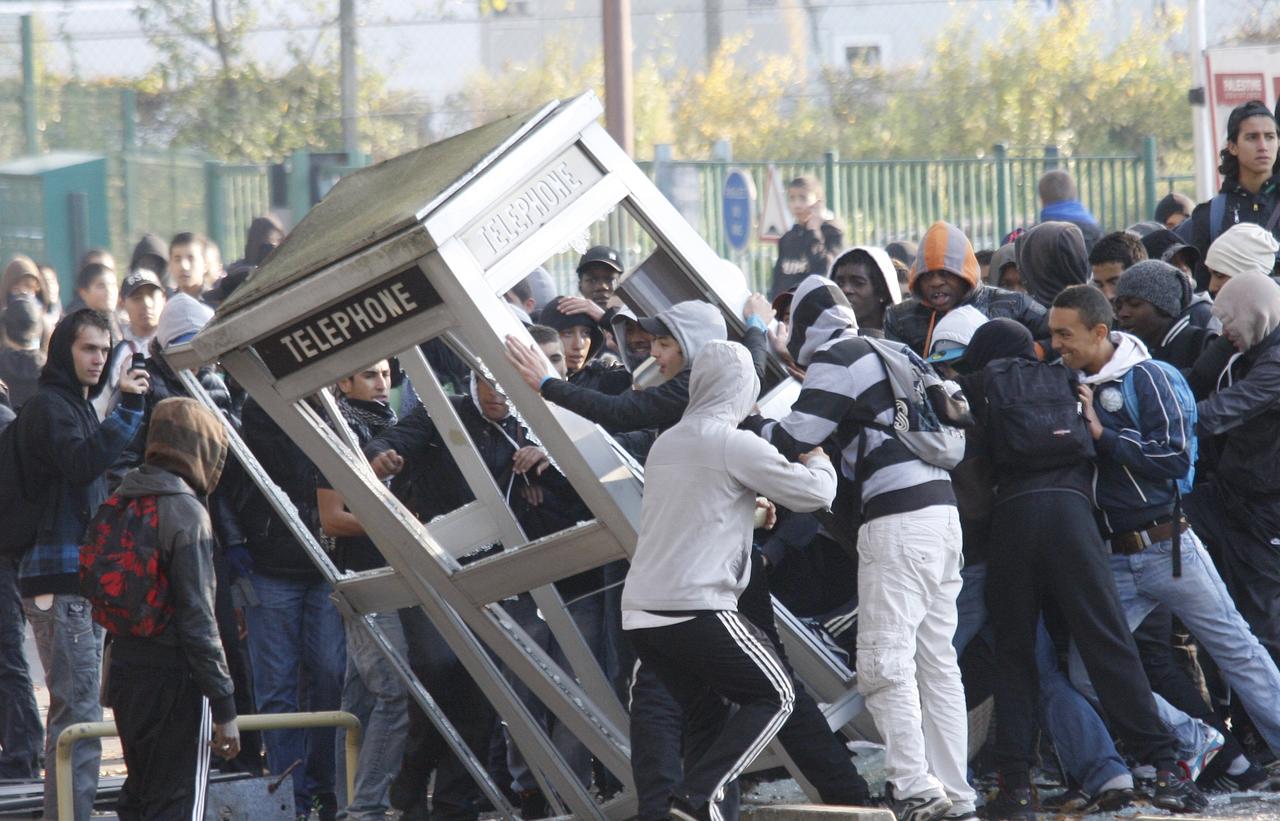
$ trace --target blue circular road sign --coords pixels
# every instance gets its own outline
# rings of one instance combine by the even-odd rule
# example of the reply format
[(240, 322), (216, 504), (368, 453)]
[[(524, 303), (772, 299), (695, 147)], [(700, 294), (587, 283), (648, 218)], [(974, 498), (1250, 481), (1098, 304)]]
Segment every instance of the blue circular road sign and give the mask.
[(722, 193), (723, 226), (728, 244), (735, 250), (740, 251), (745, 248), (751, 235), (751, 227), (756, 195), (755, 186), (750, 176), (742, 169), (731, 169), (725, 176)]

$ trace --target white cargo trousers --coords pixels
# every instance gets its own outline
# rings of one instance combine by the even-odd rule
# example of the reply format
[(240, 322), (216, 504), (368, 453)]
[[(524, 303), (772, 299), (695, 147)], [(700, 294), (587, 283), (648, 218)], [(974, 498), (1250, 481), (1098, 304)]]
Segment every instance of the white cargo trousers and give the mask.
[(881, 516), (863, 524), (859, 531), (857, 670), (858, 687), (886, 744), (886, 775), (898, 798), (945, 794), (957, 808), (972, 808), (976, 797), (966, 780), (968, 727), (964, 692), (952, 640), (957, 626), (956, 598), (961, 588), (962, 538), (957, 510), (954, 506), (938, 505), (911, 512)]

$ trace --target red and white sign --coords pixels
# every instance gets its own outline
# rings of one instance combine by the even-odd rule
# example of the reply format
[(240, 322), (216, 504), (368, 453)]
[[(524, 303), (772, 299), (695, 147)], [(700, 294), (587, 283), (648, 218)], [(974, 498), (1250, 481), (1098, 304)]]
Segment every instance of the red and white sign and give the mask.
[(1220, 104), (1238, 105), (1254, 100), (1262, 100), (1265, 96), (1265, 76), (1261, 73), (1242, 74), (1230, 73), (1220, 73), (1214, 75), (1215, 92), (1215, 100)]

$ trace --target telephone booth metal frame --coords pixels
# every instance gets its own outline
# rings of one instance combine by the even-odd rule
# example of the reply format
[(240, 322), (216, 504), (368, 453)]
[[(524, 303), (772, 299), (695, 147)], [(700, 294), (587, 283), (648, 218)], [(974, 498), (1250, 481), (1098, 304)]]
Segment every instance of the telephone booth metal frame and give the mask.
[[(639, 525), (643, 472), (599, 426), (545, 401), (525, 384), (503, 355), (506, 336), (531, 340), (500, 296), (547, 259), (577, 242), (589, 225), (621, 207), (652, 239), (653, 252), (622, 275), (617, 292), (640, 317), (688, 298), (706, 299), (721, 308), (732, 337), (746, 332), (740, 311), (748, 293), (743, 277), (721, 261), (599, 124), (601, 103), (589, 93), (495, 122), (344, 177), (192, 340), (163, 352), (193, 394), (212, 406), (193, 375), (198, 367), (219, 361), (317, 466), (364, 526), (390, 567), (359, 573), (340, 572), (234, 431), (232, 450), (333, 586), (338, 608), (370, 629), (418, 701), (500, 812), (516, 815), (369, 614), (421, 607), (499, 714), (555, 809), (582, 818), (621, 819), (635, 814), (626, 711), (577, 629), (552, 583), (633, 554)], [(373, 361), (397, 356), (475, 496), (475, 501), (430, 522), (418, 522), (374, 475), (338, 411), (329, 386)], [(467, 362), (498, 385), (593, 514), (593, 519), (540, 540), (526, 538), (418, 345), (439, 337)], [(795, 670), (824, 707), (829, 723), (854, 739), (869, 733), (851, 672), (780, 605), (779, 627)], [(580, 784), (504, 677), (503, 667), (519, 678), (626, 788), (601, 805)], [(505, 613), (503, 599), (529, 591), (573, 670), (563, 670)], [(788, 408), (799, 387), (771, 360), (760, 407), (777, 414)], [(755, 766), (785, 765), (814, 800), (817, 795), (776, 742)], [(504, 551), (464, 566), (457, 559), (496, 542)]]

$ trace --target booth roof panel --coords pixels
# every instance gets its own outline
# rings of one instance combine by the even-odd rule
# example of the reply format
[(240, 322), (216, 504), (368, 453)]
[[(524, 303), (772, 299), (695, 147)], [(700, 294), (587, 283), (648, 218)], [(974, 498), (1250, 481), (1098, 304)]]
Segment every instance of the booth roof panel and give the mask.
[(300, 221), (263, 265), (250, 276), (218, 309), (218, 318), (226, 317), (330, 264), (351, 255), (414, 224), (442, 198), (474, 176), (554, 109), (554, 103), (504, 118), (347, 175)]
[(95, 161), (101, 161), (105, 158), (101, 155), (83, 152), (63, 151), (36, 156), (26, 157), (13, 160), (0, 164), (0, 174), (21, 175), (27, 175), (38, 174)]

